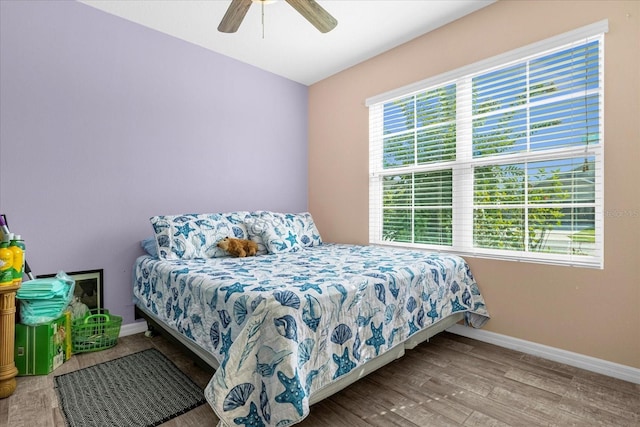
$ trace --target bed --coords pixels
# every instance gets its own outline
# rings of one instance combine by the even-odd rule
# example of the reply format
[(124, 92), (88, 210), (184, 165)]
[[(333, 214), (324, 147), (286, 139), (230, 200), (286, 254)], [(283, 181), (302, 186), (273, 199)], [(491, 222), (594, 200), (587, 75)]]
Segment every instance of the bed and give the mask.
[[(310, 406), (345, 387), (368, 373), (401, 356), (409, 349), (455, 323), (462, 321), (474, 327), (481, 327), (489, 317), (482, 295), (466, 262), (458, 256), (384, 247), (323, 243), (309, 214), (284, 214), (262, 211), (152, 217), (156, 252), (137, 258), (134, 267), (133, 289), (135, 306), (149, 322), (160, 326), (216, 370), (205, 390), (206, 399), (220, 419), (219, 426), (284, 426), (298, 423), (308, 415)], [(228, 236), (253, 239), (259, 245), (259, 253), (256, 257), (232, 258), (219, 251), (214, 242)]]

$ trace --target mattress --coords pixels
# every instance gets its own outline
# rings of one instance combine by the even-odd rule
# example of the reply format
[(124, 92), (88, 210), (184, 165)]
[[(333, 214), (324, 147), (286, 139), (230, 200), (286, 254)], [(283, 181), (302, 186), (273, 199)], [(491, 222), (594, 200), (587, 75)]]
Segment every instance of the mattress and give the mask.
[(215, 358), (219, 367), (205, 389), (205, 396), (220, 419), (220, 426), (290, 425), (301, 421), (308, 414), (310, 402), (332, 385), (365, 365), (396, 351), (422, 331), (453, 315), (463, 313), (466, 323), (480, 328), (489, 317), (482, 295), (467, 264), (461, 257), (419, 251), (368, 246), (324, 244), (301, 251), (244, 258), (221, 258), (166, 261), (148, 256), (139, 257), (135, 264), (134, 293), (136, 304)]

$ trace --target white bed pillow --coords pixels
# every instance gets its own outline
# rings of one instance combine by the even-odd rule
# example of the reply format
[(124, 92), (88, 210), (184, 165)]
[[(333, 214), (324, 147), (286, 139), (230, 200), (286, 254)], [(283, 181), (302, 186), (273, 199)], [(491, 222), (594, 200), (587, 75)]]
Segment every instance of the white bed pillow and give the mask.
[(248, 235), (245, 220), (251, 217), (250, 213), (241, 211), (228, 213), (168, 215), (156, 216), (149, 218), (154, 230), (158, 256), (162, 259), (187, 259), (210, 258), (229, 256), (227, 252), (217, 247), (217, 243), (223, 238), (228, 237), (247, 239)]
[(322, 243), (321, 237), (310, 213), (306, 212), (294, 214), (288, 213), (279, 213), (267, 211), (258, 211), (252, 213), (252, 219), (247, 220), (246, 224), (249, 235), (252, 240), (262, 243), (269, 253), (273, 253), (294, 252), (302, 249), (308, 247), (316, 246)]

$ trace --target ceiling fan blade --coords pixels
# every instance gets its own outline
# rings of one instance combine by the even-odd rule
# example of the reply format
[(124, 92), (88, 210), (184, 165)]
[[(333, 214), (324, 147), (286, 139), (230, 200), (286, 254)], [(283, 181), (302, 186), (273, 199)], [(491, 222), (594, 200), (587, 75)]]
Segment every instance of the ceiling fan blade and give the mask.
[(237, 31), (253, 1), (251, 0), (233, 0), (229, 6), (218, 27), (219, 32), (232, 33)]
[(331, 31), (337, 24), (337, 20), (331, 15), (314, 0), (285, 0), (306, 19), (320, 31), (324, 33)]

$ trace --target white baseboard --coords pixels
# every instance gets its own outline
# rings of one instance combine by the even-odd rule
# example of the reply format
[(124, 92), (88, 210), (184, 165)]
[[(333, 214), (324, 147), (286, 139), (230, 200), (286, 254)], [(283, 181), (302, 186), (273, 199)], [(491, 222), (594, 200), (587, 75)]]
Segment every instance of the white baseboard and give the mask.
[[(496, 333), (464, 326), (457, 324), (447, 329), (448, 332), (507, 348), (561, 363), (634, 383), (640, 384), (640, 369), (635, 368), (556, 348)], [(123, 325), (120, 331), (120, 336), (126, 336), (147, 331), (147, 321), (139, 321), (134, 323)]]
[(635, 368), (576, 353), (504, 335), (456, 324), (446, 330), (449, 332), (517, 351), (518, 351), (594, 372), (616, 378), (633, 383), (640, 384), (640, 369)]
[(147, 329), (147, 325), (146, 321), (142, 320), (137, 322), (124, 325), (122, 325), (120, 331), (119, 336), (121, 337), (131, 335), (138, 333), (145, 332)]

